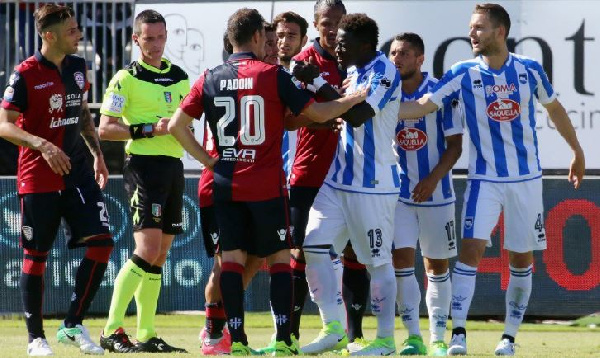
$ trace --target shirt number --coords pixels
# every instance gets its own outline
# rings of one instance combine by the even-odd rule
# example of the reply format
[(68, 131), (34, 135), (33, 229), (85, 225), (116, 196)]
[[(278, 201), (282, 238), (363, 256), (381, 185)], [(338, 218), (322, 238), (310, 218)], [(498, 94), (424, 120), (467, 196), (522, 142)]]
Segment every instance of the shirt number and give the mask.
[[(240, 99), (239, 118), (241, 125), (239, 132), (239, 139), (241, 143), (246, 146), (254, 146), (262, 144), (265, 140), (266, 136), (265, 129), (264, 99), (260, 96), (256, 95), (247, 95)], [(235, 102), (232, 97), (214, 97), (214, 105), (217, 107), (225, 107), (225, 114), (217, 121), (218, 140), (220, 146), (234, 146), (237, 137), (225, 134), (225, 129), (236, 117), (236, 111)]]

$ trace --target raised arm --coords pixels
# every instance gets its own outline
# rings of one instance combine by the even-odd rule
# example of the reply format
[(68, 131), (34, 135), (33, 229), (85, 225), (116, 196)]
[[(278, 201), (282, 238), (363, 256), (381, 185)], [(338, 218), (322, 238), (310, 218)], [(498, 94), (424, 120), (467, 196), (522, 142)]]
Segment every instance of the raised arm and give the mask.
[(583, 179), (585, 172), (585, 156), (583, 151), (577, 138), (575, 130), (566, 111), (560, 102), (556, 99), (553, 101), (544, 105), (548, 112), (550, 118), (558, 131), (573, 151), (574, 155), (570, 165), (569, 180), (574, 185), (575, 189), (579, 188)]

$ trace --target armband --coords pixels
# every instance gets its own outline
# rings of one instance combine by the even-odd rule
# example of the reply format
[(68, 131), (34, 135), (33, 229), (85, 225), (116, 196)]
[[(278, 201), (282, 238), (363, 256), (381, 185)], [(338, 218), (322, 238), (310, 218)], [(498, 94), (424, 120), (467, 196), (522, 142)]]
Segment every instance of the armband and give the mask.
[(153, 136), (153, 124), (149, 123), (143, 123), (141, 124), (131, 125), (129, 126), (129, 130), (131, 137), (133, 140), (145, 138), (152, 138)]
[(306, 88), (310, 90), (311, 92), (315, 93), (324, 85), (328, 83), (320, 74), (319, 76), (314, 79), (312, 84), (307, 85)]

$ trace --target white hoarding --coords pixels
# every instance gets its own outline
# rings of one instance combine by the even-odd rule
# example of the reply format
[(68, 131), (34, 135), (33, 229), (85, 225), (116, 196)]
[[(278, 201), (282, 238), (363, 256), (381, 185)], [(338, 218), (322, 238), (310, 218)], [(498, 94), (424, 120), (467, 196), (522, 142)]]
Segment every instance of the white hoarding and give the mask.
[[(511, 51), (538, 59), (547, 70), (562, 103), (568, 112), (586, 154), (587, 168), (600, 170), (600, 139), (600, 112), (600, 66), (594, 65), (594, 59), (600, 58), (600, 1), (584, 0), (562, 1), (531, 1), (500, 1), (510, 14), (512, 23), (508, 43)], [(423, 37), (426, 49), (426, 59), (422, 69), (439, 77), (455, 62), (472, 57), (468, 36), (468, 24), (476, 1), (344, 1), (348, 12), (364, 12), (377, 21), (380, 31), (380, 47), (384, 48), (395, 35), (402, 32), (416, 32)], [(193, 82), (204, 69), (214, 67), (223, 61), (222, 36), (226, 28), (227, 18), (237, 9), (243, 7), (257, 8), (268, 21), (283, 11), (295, 11), (312, 23), (314, 1), (241, 1), (237, 2), (212, 2), (188, 4), (136, 4), (136, 13), (152, 7), (166, 16), (169, 39), (166, 54), (172, 61), (187, 70)], [(570, 149), (554, 128), (543, 107), (539, 106), (537, 125), (542, 166), (546, 169), (567, 169), (572, 156)], [(456, 168), (467, 168), (466, 150)], [(186, 169), (199, 168), (193, 160), (185, 158)], [(311, 25), (308, 35), (311, 40), (318, 35)]]

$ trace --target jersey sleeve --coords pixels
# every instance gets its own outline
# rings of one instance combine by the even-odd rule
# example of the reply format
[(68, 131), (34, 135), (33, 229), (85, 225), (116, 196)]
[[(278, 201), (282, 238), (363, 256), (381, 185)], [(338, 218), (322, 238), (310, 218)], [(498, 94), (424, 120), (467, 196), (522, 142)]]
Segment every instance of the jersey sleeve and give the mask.
[(554, 90), (552, 85), (549, 80), (547, 75), (542, 66), (536, 60), (531, 60), (529, 68), (530, 72), (534, 77), (537, 83), (535, 91), (535, 95), (541, 104), (547, 104), (553, 102), (557, 96)]
[(180, 105), (180, 109), (184, 112), (191, 117), (199, 119), (202, 115), (204, 111), (203, 104), (203, 90), (206, 73), (205, 71), (200, 77), (194, 84), (189, 94), (185, 97)]
[(25, 111), (28, 105), (27, 96), (27, 89), (25, 81), (22, 75), (16, 70), (10, 77), (8, 84), (4, 92), (1, 107), (5, 109), (10, 110), (16, 111), (21, 113)]
[(299, 115), (306, 107), (314, 102), (314, 99), (308, 94), (306, 90), (299, 89), (293, 81), (292, 76), (281, 67), (277, 68), (277, 88), (279, 97), (282, 101), (295, 115)]
[(453, 67), (447, 72), (444, 75), (439, 81), (432, 89), (430, 99), (433, 103), (437, 105), (438, 109), (444, 108), (444, 105), (451, 103), (453, 99), (458, 98), (458, 94), (461, 87), (460, 83), (462, 76), (458, 75), (456, 68)]
[(461, 103), (456, 99), (444, 105), (442, 116), (442, 127), (445, 137), (458, 134), (462, 134), (464, 131), (464, 124), (463, 117), (464, 119), (464, 114)]
[(111, 80), (105, 92), (100, 110), (101, 114), (113, 117), (122, 118), (128, 103), (128, 97), (129, 87), (127, 83), (128, 82), (129, 72), (125, 70), (120, 70)]
[(396, 99), (394, 95), (397, 91), (400, 85), (400, 76), (397, 70), (393, 68), (394, 71), (388, 71), (384, 62), (379, 62), (374, 65), (374, 70), (370, 75), (367, 81), (363, 84), (368, 90), (366, 101), (372, 108), (377, 115), (386, 105), (389, 102)]

